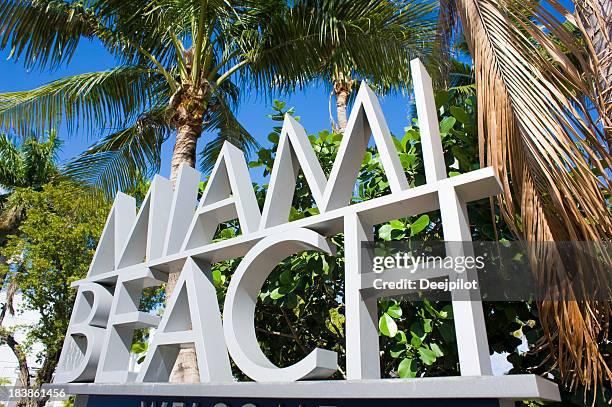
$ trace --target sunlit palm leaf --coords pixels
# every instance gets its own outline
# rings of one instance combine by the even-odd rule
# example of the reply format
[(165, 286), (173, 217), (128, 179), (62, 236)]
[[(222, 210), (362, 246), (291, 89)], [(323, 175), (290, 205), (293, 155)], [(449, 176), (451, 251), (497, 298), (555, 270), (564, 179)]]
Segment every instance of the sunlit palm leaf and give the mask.
[(124, 191), (134, 187), (134, 183), (138, 181), (141, 174), (149, 177), (158, 172), (161, 164), (161, 146), (171, 132), (163, 108), (158, 108), (142, 115), (129, 127), (107, 136), (91, 147), (81, 155), (68, 163), (63, 170), (66, 175), (100, 188), (108, 196), (112, 196), (118, 191)]
[(200, 153), (200, 169), (205, 173), (209, 172), (212, 168), (225, 141), (227, 141), (244, 151), (246, 156), (259, 146), (257, 142), (252, 136), (240, 123), (234, 115), (231, 109), (223, 99), (220, 98), (215, 100), (209, 117), (205, 124), (204, 132), (215, 133), (213, 140), (208, 141)]
[(96, 24), (93, 20), (93, 13), (85, 8), (81, 2), (30, 0), (1, 0), (0, 5), (0, 48), (10, 47), (12, 57), (16, 59), (23, 58), (25, 66), (29, 68), (36, 66), (54, 68), (65, 62), (69, 61), (75, 51), (80, 38), (93, 36)]
[[(408, 82), (408, 65), (411, 58), (428, 55), (435, 36), (435, 25), (431, 15), (435, 6), (434, 2), (420, 1), (383, 2), (371, 0), (354, 1), (340, 0), (332, 1), (302, 0), (290, 3), (283, 13), (276, 13), (267, 17), (268, 23), (262, 31), (265, 38), (259, 43), (262, 51), (255, 59), (254, 70), (264, 68), (264, 79), (273, 82), (276, 77), (295, 77), (302, 85), (306, 80), (315, 78), (328, 80), (337, 76), (339, 72), (351, 71), (356, 75), (389, 89)], [(276, 70), (265, 71), (265, 67), (272, 67)]]
[(70, 131), (84, 127), (90, 129), (120, 126), (151, 104), (154, 97), (153, 88), (157, 75), (149, 69), (129, 66), (124, 66), (105, 71), (75, 75), (57, 80), (30, 91), (4, 93), (0, 95), (0, 127), (24, 135), (33, 131), (40, 133), (64, 120)]
[[(612, 237), (612, 218), (605, 197), (610, 192), (611, 180), (604, 167), (610, 165), (610, 151), (606, 149), (603, 133), (592, 120), (584, 100), (594, 100), (590, 85), (595, 76), (583, 50), (567, 27), (553, 15), (544, 4), (493, 0), (455, 0), (474, 62), (478, 99), (480, 154), (483, 164), (496, 166), (504, 187), (502, 212), (517, 233), (529, 242), (574, 240), (601, 241)], [(598, 337), (602, 334), (610, 315), (610, 304), (591, 301), (582, 304), (571, 302), (544, 302), (540, 308), (540, 319), (548, 336), (550, 349), (563, 376), (588, 388), (596, 387), (603, 377), (612, 378), (612, 374), (597, 346)], [(547, 245), (545, 250), (532, 257), (541, 281), (563, 278), (564, 274), (580, 273), (584, 266), (578, 258), (575, 264), (562, 264), (552, 245)], [(558, 2), (551, 0), (549, 4), (562, 14), (569, 14)]]

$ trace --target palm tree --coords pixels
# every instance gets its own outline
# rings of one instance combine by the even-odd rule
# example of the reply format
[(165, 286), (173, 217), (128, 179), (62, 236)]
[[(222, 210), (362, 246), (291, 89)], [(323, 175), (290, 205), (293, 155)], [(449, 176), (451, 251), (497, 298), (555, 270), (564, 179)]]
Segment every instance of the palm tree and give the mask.
[(54, 177), (60, 174), (55, 164), (60, 144), (56, 137), (56, 131), (50, 131), (47, 140), (42, 141), (32, 134), (19, 143), (14, 139), (5, 134), (0, 134), (0, 187), (1, 191), (0, 196), (0, 245), (4, 236), (16, 231), (23, 214), (23, 208), (17, 203), (11, 200), (13, 191), (17, 188), (28, 188), (39, 190)]
[[(309, 25), (296, 25), (287, 17), (293, 8), (279, 0), (208, 1), (198, 0), (92, 0), (84, 2), (31, 0), (0, 0), (0, 48), (10, 47), (13, 58), (23, 58), (26, 67), (54, 68), (71, 59), (81, 38), (96, 39), (118, 60), (119, 66), (110, 70), (66, 77), (30, 91), (0, 94), (0, 126), (22, 133), (51, 126), (61, 118), (73, 129), (78, 127), (114, 129), (69, 165), (66, 173), (100, 186), (107, 194), (130, 187), (139, 174), (151, 175), (159, 170), (161, 145), (175, 132), (174, 147), (171, 164), (171, 180), (175, 180), (182, 163), (195, 167), (197, 141), (203, 132), (216, 132), (201, 151), (201, 167), (207, 170), (211, 166), (224, 141), (228, 140), (249, 152), (257, 143), (234, 117), (233, 110), (239, 99), (239, 88), (266, 90), (274, 87), (287, 90), (306, 83), (321, 74), (321, 61), (344, 69), (369, 57), (369, 73), (379, 73), (371, 67), (387, 65), (385, 55), (394, 55), (393, 64), (400, 59), (407, 63), (406, 45), (396, 46), (399, 39), (410, 45), (407, 36), (394, 29), (380, 41), (375, 41), (376, 31), (389, 24), (408, 25), (410, 18), (426, 19), (424, 11), (411, 13), (408, 7), (376, 9), (372, 0), (334, 2), (334, 7), (352, 19), (332, 25), (330, 35), (336, 36), (333, 41), (317, 41), (332, 14), (322, 2), (308, 11), (317, 23), (313, 31)], [(170, 294), (178, 278), (178, 271), (171, 274), (165, 290)], [(196, 380), (197, 368), (192, 359), (184, 364), (194, 373), (191, 380)], [(399, 69), (384, 69), (398, 77), (389, 81), (396, 84), (400, 76)], [(349, 38), (346, 28), (352, 33), (363, 31), (361, 37)], [(361, 11), (369, 13), (366, 19), (355, 18)], [(324, 8), (328, 12), (323, 19), (316, 14)], [(341, 52), (330, 52), (330, 47), (340, 47)], [(377, 22), (371, 30), (367, 26), (367, 22)], [(301, 2), (292, 6), (304, 10)], [(395, 10), (402, 17), (392, 17)]]
[[(30, 135), (19, 143), (5, 134), (0, 134), (0, 249), (5, 244), (7, 235), (16, 233), (23, 218), (25, 209), (19, 198), (15, 198), (14, 191), (20, 188), (27, 188), (39, 190), (47, 183), (59, 174), (55, 162), (60, 144), (56, 137), (55, 131), (50, 131), (46, 140), (39, 140), (35, 135)], [(6, 301), (0, 308), (0, 339), (9, 346), (17, 359), (20, 370), (20, 381), (23, 386), (29, 386), (30, 381), (29, 372), (25, 351), (15, 338), (13, 332), (2, 325), (7, 312), (14, 315), (13, 302), (17, 287), (14, 273), (9, 273), (13, 276), (8, 278), (9, 270), (5, 257), (0, 255), (1, 272), (0, 277), (0, 290), (8, 282), (6, 293)]]
[(298, 33), (306, 35), (309, 39), (310, 49), (317, 50), (313, 64), (316, 76), (331, 84), (336, 103), (337, 126), (335, 125), (330, 105), (330, 119), (336, 131), (343, 134), (347, 123), (347, 104), (358, 79), (366, 79), (382, 91), (395, 90), (409, 82), (409, 60), (418, 57), (427, 60), (431, 59), (431, 51), (435, 38), (435, 21), (432, 17), (436, 2), (406, 1), (401, 2), (370, 0), (355, 2), (348, 2), (344, 0), (298, 0), (289, 5), (286, 12), (278, 15), (288, 23), (282, 26), (290, 31), (284, 35), (294, 36)]
[[(609, 203), (611, 180), (610, 107), (611, 25), (610, 2), (594, 0), (575, 0), (578, 19), (558, 1), (550, 0), (547, 5), (537, 2), (490, 0), (444, 0), (440, 16), (441, 38), (451, 38), (460, 23), (473, 59), (477, 93), (481, 164), (495, 166), (504, 187), (503, 200), (499, 203), (503, 215), (518, 236), (531, 243), (550, 241), (604, 241), (612, 237), (612, 220)], [(571, 383), (595, 391), (603, 380), (612, 381), (612, 373), (598, 344), (606, 337), (611, 313), (610, 302), (590, 300), (586, 301), (547, 301), (539, 304), (541, 321), (547, 337), (546, 342), (560, 372)], [(581, 273), (589, 266), (579, 257), (572, 264), (562, 263), (554, 245), (533, 245), (539, 251), (530, 257), (542, 281), (556, 281)], [(569, 292), (570, 298), (581, 298), (579, 293)], [(610, 270), (600, 270), (601, 277)], [(603, 277), (599, 284), (607, 284)]]
[(260, 30), (258, 13), (267, 11), (265, 5), (257, 9), (244, 9), (238, 13), (226, 2), (136, 1), (93, 1), (82, 3), (32, 0), (28, 1), (3, 1), (0, 6), (1, 46), (10, 46), (15, 59), (23, 57), (26, 67), (55, 67), (70, 60), (82, 38), (97, 38), (117, 59), (119, 66), (110, 70), (66, 77), (30, 91), (0, 94), (0, 121), (5, 128), (11, 128), (18, 133), (28, 132), (33, 127), (41, 130), (62, 118), (72, 129), (78, 127), (114, 129), (68, 168), (73, 175), (94, 182), (111, 195), (118, 188), (126, 188), (137, 173), (151, 174), (159, 169), (161, 144), (169, 137), (171, 129), (177, 131), (170, 178), (174, 180), (182, 162), (195, 167), (197, 141), (202, 131), (217, 131), (216, 137), (208, 142), (205, 151), (209, 160), (225, 139), (229, 140), (248, 151), (257, 143), (238, 123), (231, 112), (238, 99), (238, 89), (231, 79), (263, 81), (278, 75), (279, 68), (267, 62), (260, 45), (267, 34), (265, 27)]

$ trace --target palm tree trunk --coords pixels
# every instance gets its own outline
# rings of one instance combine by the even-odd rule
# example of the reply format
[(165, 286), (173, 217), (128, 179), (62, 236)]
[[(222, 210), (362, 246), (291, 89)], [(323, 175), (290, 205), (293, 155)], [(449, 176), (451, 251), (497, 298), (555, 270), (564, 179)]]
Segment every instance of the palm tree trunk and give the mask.
[(336, 78), (333, 79), (333, 90), (336, 101), (336, 111), (338, 122), (338, 128), (334, 129), (339, 133), (344, 134), (347, 123), (347, 106), (348, 100), (351, 94), (354, 82), (348, 74), (339, 73)]
[[(179, 173), (180, 167), (185, 164), (195, 168), (196, 160), (196, 153), (197, 141), (201, 134), (202, 128), (201, 119), (203, 112), (192, 113), (185, 110), (179, 107), (177, 113), (176, 138), (171, 161), (171, 182), (175, 184)], [(170, 376), (170, 382), (189, 383), (198, 383), (200, 379), (195, 350), (192, 348), (187, 348), (180, 351), (173, 369)], [(170, 271), (165, 291), (166, 295), (166, 299), (170, 298), (178, 280), (181, 271), (180, 267), (173, 267)]]
[(338, 122), (338, 130), (337, 128), (338, 133), (344, 134), (347, 123), (347, 102), (350, 95), (350, 91), (344, 90), (345, 89), (335, 92), (336, 102), (336, 110)]
[(171, 161), (171, 173), (170, 177), (173, 184), (175, 185), (181, 165), (186, 164), (195, 169), (196, 157), (196, 149), (197, 141), (200, 136), (201, 130), (201, 126), (194, 126), (191, 124), (185, 124), (177, 128), (177, 133)]

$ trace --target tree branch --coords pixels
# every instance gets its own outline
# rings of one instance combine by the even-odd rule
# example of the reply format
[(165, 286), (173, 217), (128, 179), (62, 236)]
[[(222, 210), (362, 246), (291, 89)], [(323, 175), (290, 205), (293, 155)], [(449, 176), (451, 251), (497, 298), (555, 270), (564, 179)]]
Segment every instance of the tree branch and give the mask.
[(302, 343), (295, 329), (288, 316), (283, 308), (281, 308), (281, 311), (286, 322), (287, 322), (288, 326), (292, 333), (293, 337), (293, 338), (304, 353), (308, 353), (308, 351)]
[[(29, 388), (30, 384), (29, 370), (25, 354), (21, 348), (19, 344), (15, 339), (13, 334), (6, 328), (0, 326), (0, 339), (6, 343), (11, 349), (18, 361), (20, 372), (20, 381), (22, 386)], [(3, 312), (6, 307), (7, 306), (3, 306)]]

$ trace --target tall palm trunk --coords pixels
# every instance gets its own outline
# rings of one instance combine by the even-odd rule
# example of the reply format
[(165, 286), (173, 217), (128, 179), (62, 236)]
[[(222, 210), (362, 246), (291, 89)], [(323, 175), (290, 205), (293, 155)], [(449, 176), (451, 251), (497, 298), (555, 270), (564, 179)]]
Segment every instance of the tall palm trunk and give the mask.
[[(196, 158), (196, 149), (197, 141), (201, 133), (201, 125), (185, 124), (177, 127), (177, 133), (171, 161), (171, 181), (175, 186), (180, 168), (184, 163), (189, 166), (195, 168)], [(197, 365), (197, 357), (193, 348), (185, 348), (180, 351), (170, 377), (170, 382), (187, 383), (195, 383), (199, 382), (199, 373)], [(180, 267), (172, 267), (166, 286), (166, 299), (170, 298), (173, 292), (181, 272)]]
[(348, 74), (340, 73), (333, 82), (333, 90), (336, 101), (336, 111), (338, 122), (337, 132), (343, 134), (346, 128), (347, 122), (347, 108), (348, 100), (351, 94), (354, 82)]
[(201, 126), (194, 126), (186, 123), (185, 125), (179, 126), (176, 131), (176, 139), (171, 160), (171, 172), (170, 177), (174, 186), (181, 166), (185, 164), (195, 169), (196, 157), (196, 149), (197, 141), (201, 133)]
[[(206, 82), (204, 86), (196, 87), (185, 85), (175, 93), (171, 99), (169, 108), (172, 113), (172, 121), (176, 128), (176, 138), (171, 161), (171, 181), (175, 185), (181, 165), (185, 164), (195, 168), (197, 141), (202, 131), (202, 119), (206, 110), (206, 104), (210, 89)], [(196, 383), (200, 380), (195, 349), (191, 348), (181, 349), (170, 377), (170, 382)], [(170, 298), (178, 280), (181, 271), (179, 267), (172, 268), (166, 286), (166, 299)]]

